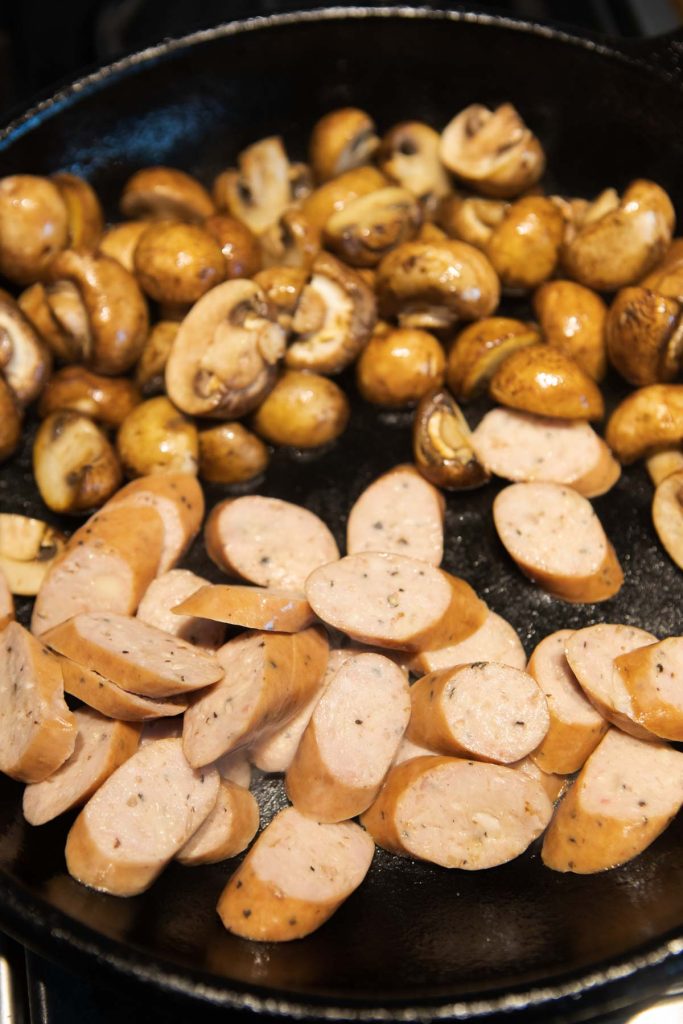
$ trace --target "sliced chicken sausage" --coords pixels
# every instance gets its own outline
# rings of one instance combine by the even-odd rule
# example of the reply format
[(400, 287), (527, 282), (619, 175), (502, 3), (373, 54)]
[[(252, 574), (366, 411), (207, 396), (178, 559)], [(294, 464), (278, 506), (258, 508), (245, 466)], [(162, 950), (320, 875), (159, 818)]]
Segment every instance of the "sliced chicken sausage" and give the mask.
[(259, 810), (257, 802), (249, 790), (230, 781), (221, 778), (217, 801), (213, 809), (200, 827), (176, 855), (176, 859), (186, 866), (196, 866), (217, 863), (235, 856), (243, 851), (251, 842), (259, 828)]
[(126, 691), (101, 674), (76, 663), (69, 658), (57, 654), (62, 671), (65, 692), (79, 699), (88, 706), (113, 719), (132, 722), (145, 722), (181, 715), (189, 705), (187, 699), (181, 696), (164, 699), (155, 699)]
[(296, 593), (276, 588), (264, 588), (252, 586), (228, 585), (206, 585), (188, 597), (174, 609), (175, 614), (195, 616), (252, 629), (292, 633), (300, 631), (311, 625), (316, 617), (306, 599)]
[(421, 652), (415, 655), (411, 662), (411, 668), (417, 673), (425, 673), (479, 661), (495, 661), (521, 670), (525, 669), (527, 660), (524, 649), (517, 633), (511, 624), (495, 612), (489, 610), (483, 624), (474, 632), (459, 643), (439, 649)]
[(152, 626), (179, 637), (196, 646), (212, 651), (221, 646), (225, 639), (225, 628), (221, 623), (188, 615), (182, 615), (173, 611), (180, 603), (208, 584), (208, 581), (188, 570), (182, 569), (172, 569), (152, 581), (141, 601), (137, 611), (137, 617)]
[(631, 706), (635, 719), (650, 732), (659, 737), (679, 742), (683, 741), (683, 637), (671, 637), (620, 655), (615, 659), (615, 667), (631, 699)]

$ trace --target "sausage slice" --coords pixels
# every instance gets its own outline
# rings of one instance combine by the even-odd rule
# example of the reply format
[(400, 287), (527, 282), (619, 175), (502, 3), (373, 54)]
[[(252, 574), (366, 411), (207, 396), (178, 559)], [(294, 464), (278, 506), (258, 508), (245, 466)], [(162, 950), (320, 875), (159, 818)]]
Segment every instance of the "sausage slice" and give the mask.
[(137, 617), (152, 626), (179, 637), (196, 646), (212, 651), (221, 646), (225, 638), (225, 629), (220, 623), (188, 615), (180, 615), (173, 610), (177, 605), (208, 584), (208, 581), (188, 570), (182, 569), (172, 569), (153, 580), (144, 595), (137, 610)]
[(630, 697), (633, 715), (648, 731), (661, 738), (683, 742), (683, 637), (671, 637), (647, 646), (619, 655), (614, 662), (617, 671)]
[(347, 659), (337, 671), (318, 703), (286, 774), (287, 795), (297, 809), (318, 821), (337, 822), (351, 818), (365, 810), (375, 798), (396, 754), (410, 717), (410, 697), (408, 684), (404, 674), (392, 661), (378, 654), (360, 654)]
[(200, 827), (176, 855), (176, 859), (185, 866), (194, 866), (217, 863), (235, 856), (243, 851), (250, 843), (258, 831), (259, 823), (259, 810), (257, 802), (249, 790), (224, 779), (221, 779), (217, 800), (213, 809)]
[(73, 753), (61, 766), (44, 781), (27, 785), (23, 797), (23, 812), (26, 819), (31, 825), (41, 825), (69, 810), (86, 802), (89, 798), (119, 766), (136, 752), (140, 734), (140, 728), (127, 723), (114, 721), (89, 708), (81, 708), (73, 712), (78, 732)]
[(570, 783), (566, 776), (547, 773), (540, 769), (531, 756), (507, 766), (512, 769), (523, 773), (540, 783), (550, 800), (555, 803), (564, 795)]
[(293, 592), (275, 588), (233, 585), (206, 585), (192, 594), (174, 608), (176, 614), (193, 616), (252, 629), (293, 633), (300, 631), (311, 625), (316, 617), (306, 599)]
[(588, 759), (573, 785), (557, 809), (544, 841), (541, 857), (547, 866), (558, 871), (570, 871), (583, 874), (605, 870), (626, 862), (646, 849), (668, 825), (677, 813), (683, 801), (683, 755), (664, 744), (643, 741), (611, 728)]
[(260, 941), (284, 941), (308, 935), (329, 919), (342, 903), (362, 882), (370, 866), (374, 852), (374, 843), (367, 833), (354, 823), (324, 824), (311, 820), (290, 807), (280, 812), (262, 833), (220, 896), (216, 909), (225, 927), (243, 938)]
[(423, 756), (436, 755), (435, 751), (413, 741), (404, 735), (400, 743), (395, 757), (393, 763), (394, 766), (415, 758)]
[(188, 706), (187, 698), (180, 696), (163, 699), (155, 699), (126, 691), (99, 673), (76, 663), (69, 658), (56, 654), (62, 671), (65, 692), (79, 699), (88, 706), (113, 719), (131, 722), (146, 722), (181, 715)]
[(73, 753), (77, 734), (76, 721), (65, 703), (62, 675), (57, 659), (22, 626), (11, 621), (0, 634), (0, 770), (13, 778), (27, 783), (40, 782), (59, 768)]
[(248, 790), (251, 783), (251, 766), (244, 751), (237, 751), (228, 753), (217, 759), (213, 765), (219, 773), (221, 779), (232, 782)]
[(527, 661), (525, 652), (517, 633), (511, 624), (495, 612), (489, 610), (483, 623), (478, 629), (459, 643), (439, 649), (421, 652), (415, 655), (411, 662), (411, 668), (417, 673), (425, 673), (479, 661), (494, 661), (524, 671)]

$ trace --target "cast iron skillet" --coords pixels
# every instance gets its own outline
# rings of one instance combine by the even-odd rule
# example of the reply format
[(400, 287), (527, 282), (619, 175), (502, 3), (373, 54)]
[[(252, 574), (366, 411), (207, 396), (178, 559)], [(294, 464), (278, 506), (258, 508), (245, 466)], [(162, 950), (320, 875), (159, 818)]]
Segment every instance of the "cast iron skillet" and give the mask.
[[(625, 1004), (660, 991), (680, 970), (683, 945), (683, 824), (679, 821), (634, 863), (595, 877), (562, 876), (543, 869), (537, 847), (509, 865), (481, 873), (451, 872), (378, 853), (366, 883), (325, 927), (307, 939), (282, 946), (249, 944), (224, 932), (213, 910), (232, 864), (197, 870), (172, 866), (144, 896), (125, 901), (90, 892), (67, 878), (62, 855), (68, 821), (31, 829), (20, 818), (20, 787), (0, 779), (0, 925), (40, 951), (87, 971), (97, 969), (200, 1001), (277, 1013), (338, 1018), (477, 1016), (522, 1011), (545, 1021), (579, 1019), (607, 1003)], [(543, 141), (549, 157), (549, 185), (567, 194), (592, 195), (607, 185), (623, 186), (638, 175), (663, 184), (683, 213), (683, 89), (663, 67), (537, 26), (486, 17), (411, 10), (343, 9), (232, 24), (147, 51), (96, 73), (34, 108), (0, 136), (0, 174), (68, 170), (88, 176), (113, 213), (122, 182), (139, 166), (162, 163), (184, 167), (208, 182), (245, 144), (271, 133), (283, 133), (292, 156), (304, 157), (308, 129), (319, 116), (336, 105), (357, 104), (373, 112), (381, 129), (406, 118), (424, 119), (439, 127), (468, 102), (513, 101)], [(662, 635), (683, 632), (680, 577), (657, 544), (649, 518), (650, 487), (641, 469), (634, 469), (596, 506), (626, 570), (626, 583), (618, 597), (605, 605), (572, 607), (545, 597), (521, 577), (505, 556), (491, 526), (490, 505), (498, 487), (448, 497), (446, 566), (472, 582), (492, 608), (510, 618), (529, 649), (551, 630), (603, 621), (633, 622)], [(324, 517), (342, 542), (347, 506), (374, 476), (410, 455), (406, 417), (381, 415), (356, 399), (353, 422), (341, 445), (312, 458), (279, 452), (260, 490), (304, 503)], [(45, 515), (31, 482), (29, 438), (23, 454), (0, 472), (0, 508)], [(261, 781), (258, 791), (265, 821), (283, 801), (279, 782)], [(217, 574), (196, 548), (187, 563), (215, 579)], [(613, 403), (624, 390), (612, 380), (608, 395)]]

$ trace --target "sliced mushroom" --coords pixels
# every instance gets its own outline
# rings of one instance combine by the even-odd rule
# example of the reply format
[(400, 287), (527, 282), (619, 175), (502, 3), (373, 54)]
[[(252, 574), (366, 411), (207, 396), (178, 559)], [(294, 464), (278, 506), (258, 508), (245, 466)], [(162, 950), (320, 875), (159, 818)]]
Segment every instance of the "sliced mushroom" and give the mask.
[(41, 520), (20, 515), (19, 514), (0, 514), (0, 570), (4, 576), (13, 594), (21, 596), (35, 596), (51, 565), (63, 550), (66, 543), (65, 536)]
[(517, 196), (539, 180), (545, 168), (545, 157), (540, 143), (523, 121), (514, 106), (506, 102), (493, 111), (480, 104), (473, 104), (461, 111), (445, 128), (441, 137), (440, 156), (446, 167), (481, 193), (495, 197), (506, 198)]
[(374, 294), (358, 274), (326, 252), (321, 252), (313, 264), (311, 279), (302, 292), (292, 323), (294, 338), (285, 352), (285, 364), (292, 369), (306, 369), (328, 374), (339, 372), (352, 362), (370, 338), (377, 316)]
[(121, 424), (116, 439), (116, 447), (125, 475), (132, 478), (167, 472), (196, 474), (198, 469), (199, 447), (197, 427), (164, 396), (158, 396), (141, 403), (131, 411)]
[(315, 125), (312, 132), (309, 149), (311, 166), (318, 181), (325, 182), (338, 175), (370, 162), (379, 144), (374, 122), (365, 111), (350, 107), (332, 111), (321, 118)]
[(676, 238), (672, 242), (661, 262), (640, 282), (641, 286), (656, 292), (661, 295), (683, 303), (683, 238)]
[(225, 263), (225, 275), (227, 279), (248, 278), (253, 276), (262, 268), (262, 257), (258, 239), (247, 225), (233, 217), (217, 214), (206, 219), (203, 225), (204, 229), (217, 243), (222, 252)]
[(267, 467), (270, 458), (267, 446), (254, 434), (238, 422), (227, 422), (199, 432), (199, 476), (207, 482), (230, 485), (247, 482), (261, 475)]
[(640, 458), (649, 456), (658, 451), (682, 445), (683, 439), (683, 384), (655, 384), (638, 389), (627, 396), (616, 408), (608, 421), (605, 433), (605, 440), (623, 464), (628, 464)]
[(683, 453), (678, 447), (655, 452), (646, 459), (646, 467), (653, 484), (657, 487), (663, 480), (674, 473), (683, 470)]
[(113, 448), (101, 428), (85, 415), (71, 411), (60, 411), (51, 414), (43, 421), (36, 434), (33, 450), (33, 472), (38, 489), (45, 504), (55, 512), (79, 515), (101, 506), (120, 486), (122, 479), (121, 469)]
[(486, 391), (492, 377), (499, 367), (514, 351), (541, 343), (541, 336), (536, 324), (503, 317), (490, 317), (478, 321), (464, 328), (457, 337), (449, 352), (447, 375), (448, 386), (459, 401), (469, 401)]
[(612, 365), (627, 381), (637, 387), (672, 381), (677, 377), (683, 362), (683, 308), (679, 302), (642, 287), (628, 287), (619, 291), (608, 312), (606, 323), (607, 354)]
[(291, 370), (286, 370), (252, 417), (252, 424), (257, 433), (271, 443), (305, 449), (316, 448), (329, 443), (336, 439), (346, 428), (350, 415), (349, 403), (344, 391), (328, 378), (315, 373)]
[(445, 375), (446, 359), (443, 347), (435, 336), (423, 330), (406, 328), (395, 328), (386, 323), (378, 324), (369, 342), (361, 353), (356, 364), (356, 377), (358, 389), (363, 397), (368, 401), (385, 407), (396, 408), (412, 405), (421, 399), (425, 393), (443, 384)]
[(76, 362), (82, 359), (85, 352), (91, 351), (92, 341), (89, 319), (78, 288), (69, 281), (61, 281), (45, 286), (39, 282), (22, 292), (17, 301), (18, 306), (57, 360), (64, 362)]
[(387, 177), (408, 191), (423, 204), (426, 214), (433, 215), (439, 202), (452, 191), (450, 180), (439, 154), (440, 135), (427, 124), (417, 121), (407, 121), (396, 125), (383, 136), (377, 155), (378, 165)]
[(149, 222), (144, 220), (134, 220), (116, 224), (106, 230), (100, 239), (98, 251), (116, 260), (127, 270), (131, 273), (135, 273), (134, 258), (134, 253), (140, 238), (149, 226)]
[(416, 465), (423, 476), (436, 485), (451, 490), (471, 489), (484, 485), (490, 478), (488, 472), (478, 461), (471, 443), (471, 433), (465, 418), (451, 394), (445, 389), (436, 389), (427, 393), (420, 402), (416, 410), (413, 425), (413, 449)]
[(22, 417), (14, 395), (4, 378), (0, 374), (0, 462), (4, 461), (15, 452), (21, 439)]
[(519, 349), (511, 354), (498, 368), (490, 381), (489, 390), (491, 396), (502, 405), (543, 416), (568, 419), (592, 420), (601, 419), (604, 414), (604, 399), (594, 380), (583, 371), (574, 360), (557, 349), (543, 344)]
[(503, 200), (489, 199), (476, 196), (465, 196), (453, 195), (444, 200), (440, 205), (437, 215), (437, 222), (449, 236), (483, 249), (490, 240), (494, 230), (502, 221), (510, 204)]
[(486, 256), (477, 249), (464, 243), (448, 239), (438, 243), (411, 242), (403, 243), (385, 256), (378, 268), (377, 286), (380, 309), (385, 317), (397, 316), (402, 326), (433, 328), (450, 327), (458, 320), (472, 320), (492, 314), (499, 302), (500, 288), (498, 279)]
[(322, 247), (322, 234), (320, 228), (311, 222), (302, 210), (291, 209), (282, 214), (279, 220), (261, 235), (261, 245), (265, 267), (282, 266), (309, 269)]
[(80, 412), (107, 427), (115, 429), (141, 400), (140, 393), (133, 383), (125, 378), (113, 378), (95, 374), (80, 366), (66, 366), (52, 376), (42, 394), (38, 408), (38, 415), (43, 418), (59, 410), (70, 410)]
[(226, 265), (219, 245), (207, 231), (195, 224), (166, 220), (158, 220), (151, 223), (139, 239), (134, 255), (135, 272), (141, 287), (148, 296), (160, 303), (191, 304), (226, 278)]
[(163, 392), (165, 385), (165, 369), (169, 354), (179, 328), (179, 322), (175, 321), (161, 320), (151, 330), (135, 369), (135, 383), (144, 397), (149, 397)]
[(61, 172), (53, 175), (51, 179), (59, 190), (66, 207), (69, 239), (68, 248), (96, 248), (102, 235), (104, 224), (104, 214), (96, 193), (86, 180), (70, 173)]
[(49, 376), (52, 362), (49, 351), (31, 324), (14, 301), (9, 297), (0, 297), (0, 368), (20, 407), (26, 406), (38, 396), (44, 387)]
[(607, 367), (605, 333), (605, 324), (607, 316), (607, 308), (601, 297), (591, 290), (575, 282), (564, 280), (553, 280), (545, 283), (534, 293), (533, 304), (545, 341), (569, 355), (597, 382), (604, 378)]
[(652, 505), (653, 524), (661, 543), (671, 558), (678, 567), (683, 569), (683, 470), (671, 474), (657, 485)]
[(221, 177), (221, 189), (228, 212), (243, 222), (258, 235), (277, 221), (282, 214), (293, 202), (289, 160), (280, 137), (269, 137), (251, 145), (240, 153), (238, 159), (239, 170), (227, 170)]
[(388, 252), (403, 242), (413, 239), (419, 229), (422, 217), (419, 205), (413, 196), (405, 188), (387, 187), (353, 200), (329, 218), (325, 227), (324, 235), (327, 246), (348, 263), (356, 267), (375, 267)]
[(655, 266), (665, 253), (670, 243), (675, 219), (673, 207), (667, 193), (655, 183), (645, 180), (636, 180), (626, 189), (617, 206), (613, 206), (611, 198), (602, 204), (606, 212), (590, 209), (573, 240), (564, 246), (562, 260), (568, 275), (586, 286), (599, 291), (612, 291), (637, 282)]
[(546, 281), (553, 273), (557, 265), (564, 235), (565, 223), (561, 212), (549, 198), (530, 196), (518, 200), (509, 206), (499, 224), (493, 229), (484, 249), (504, 288), (514, 290), (529, 290)]
[(46, 178), (30, 175), (15, 175), (0, 179), (0, 273), (13, 282), (24, 285), (42, 280), (53, 257), (67, 246), (69, 241), (68, 211), (62, 195), (55, 183)]
[(214, 204), (208, 192), (195, 178), (180, 170), (161, 166), (141, 169), (126, 182), (119, 206), (124, 217), (135, 219), (175, 219), (192, 223), (199, 223), (216, 212)]
[(355, 199), (384, 187), (388, 184), (387, 179), (377, 168), (370, 166), (363, 166), (344, 173), (315, 189), (302, 203), (302, 210), (311, 224), (323, 229), (333, 214)]
[(303, 290), (308, 281), (310, 275), (308, 269), (278, 266), (265, 269), (254, 275), (254, 281), (264, 292), (272, 316), (285, 331), (289, 331)]
[(218, 285), (199, 300), (181, 323), (166, 366), (166, 389), (171, 400), (181, 411), (194, 415), (231, 419), (251, 411), (273, 387), (277, 373), (277, 365), (285, 350), (285, 331), (274, 321), (264, 291), (253, 281), (235, 280)]

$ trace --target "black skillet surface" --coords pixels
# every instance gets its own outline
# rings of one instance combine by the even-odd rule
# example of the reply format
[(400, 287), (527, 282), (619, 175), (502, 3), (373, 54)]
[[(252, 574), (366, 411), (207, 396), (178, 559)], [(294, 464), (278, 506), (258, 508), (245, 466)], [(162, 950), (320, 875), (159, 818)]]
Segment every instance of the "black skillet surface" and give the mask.
[[(0, 784), (0, 924), (25, 942), (69, 964), (213, 1003), (316, 1017), (468, 1017), (520, 1010), (546, 1021), (585, 1019), (599, 1004), (627, 1004), (659, 990), (680, 971), (683, 945), (683, 823), (679, 820), (636, 862), (594, 877), (563, 876), (543, 869), (537, 847), (507, 866), (480, 873), (451, 872), (379, 853), (363, 886), (317, 934), (286, 946), (249, 944), (224, 932), (212, 908), (233, 864), (194, 870), (171, 866), (146, 895), (126, 901), (87, 891), (65, 875), (63, 845), (69, 821), (32, 829), (21, 820), (19, 786), (2, 777)], [(488, 18), (409, 11), (345, 11), (230, 26), (163, 46), (104, 70), (44, 103), (0, 136), (0, 173), (70, 171), (87, 176), (113, 212), (122, 182), (138, 167), (160, 162), (185, 168), (208, 182), (246, 144), (269, 133), (283, 133), (291, 156), (303, 158), (308, 129), (323, 112), (351, 102), (371, 110), (382, 130), (404, 118), (425, 119), (439, 128), (466, 103), (513, 101), (547, 147), (550, 188), (586, 196), (644, 175), (663, 184), (683, 214), (683, 91), (679, 83), (631, 58), (537, 27)], [(570, 606), (546, 597), (520, 576), (497, 542), (489, 511), (498, 486), (448, 497), (446, 567), (468, 579), (493, 608), (513, 622), (529, 651), (547, 632), (602, 621), (632, 622), (662, 635), (683, 632), (680, 575), (658, 546), (649, 517), (651, 489), (642, 470), (635, 468), (596, 507), (627, 573), (619, 596), (601, 606)], [(312, 457), (278, 452), (259, 491), (303, 503), (324, 518), (342, 544), (347, 507), (372, 478), (410, 455), (407, 417), (384, 415), (355, 399), (352, 425), (338, 446)], [(0, 471), (0, 508), (45, 515), (31, 479), (28, 440), (23, 454)], [(280, 783), (264, 779), (256, 786), (265, 821), (283, 801)], [(196, 544), (187, 564), (215, 579), (218, 575)], [(624, 390), (614, 380), (607, 386), (612, 404)]]

